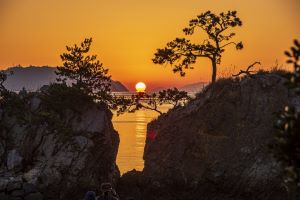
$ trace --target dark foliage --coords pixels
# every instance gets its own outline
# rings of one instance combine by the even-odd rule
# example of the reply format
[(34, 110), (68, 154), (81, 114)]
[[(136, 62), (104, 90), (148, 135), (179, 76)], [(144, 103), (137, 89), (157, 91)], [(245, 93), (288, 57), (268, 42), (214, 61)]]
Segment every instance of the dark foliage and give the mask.
[(62, 54), (61, 58), (63, 62), (63, 66), (57, 68), (56, 74), (59, 76), (58, 81), (64, 83), (69, 79), (72, 83), (73, 87), (77, 87), (99, 101), (107, 102), (111, 98), (109, 94), (110, 92), (110, 76), (108, 76), (108, 69), (104, 68), (102, 63), (98, 60), (96, 55), (87, 55), (90, 49), (92, 42), (92, 37), (83, 41), (79, 47), (76, 43), (73, 47), (66, 46), (67, 52)]
[(6, 93), (7, 91), (7, 90), (4, 85), (4, 83), (7, 79), (7, 76), (14, 74), (11, 72), (10, 71), (8, 75), (7, 72), (2, 70), (1, 72), (0, 70), (0, 94), (2, 97), (3, 93)]
[(48, 109), (46, 110), (51, 110), (57, 113), (61, 113), (63, 111), (67, 109), (69, 109), (76, 112), (77, 111), (82, 110), (81, 106), (87, 106), (90, 104), (94, 103), (93, 98), (85, 93), (84, 91), (77, 87), (70, 87), (63, 83), (64, 84), (52, 84), (44, 90), (41, 90), (41, 92), (39, 95), (43, 103), (43, 106)]
[(3, 113), (4, 112), (9, 116), (15, 116), (18, 121), (22, 123), (26, 122), (26, 118), (27, 118), (26, 114), (25, 114), (29, 107), (28, 101), (32, 94), (28, 94), (24, 95), (13, 93), (15, 92), (6, 91), (2, 96), (0, 102), (0, 110), (1, 108)]
[(121, 97), (119, 97), (113, 96), (111, 100), (112, 103), (110, 105), (111, 109), (116, 110), (118, 115), (122, 114), (126, 112), (134, 112), (136, 111), (138, 106), (137, 105), (137, 97), (134, 95), (132, 95), (131, 98)]
[(148, 94), (138, 95), (134, 97), (136, 103), (136, 107), (133, 109), (137, 110), (142, 108), (155, 111), (159, 113), (160, 114), (162, 114), (158, 107), (164, 104), (172, 104), (174, 109), (175, 108), (184, 105), (191, 99), (188, 95), (188, 93), (184, 91), (180, 91), (176, 88), (172, 88), (174, 89), (170, 89), (159, 91), (158, 93)]
[[(276, 124), (277, 131), (275, 137), (275, 142), (271, 145), (275, 158), (280, 162), (284, 169), (285, 173), (285, 182), (291, 186), (291, 187), (296, 188), (300, 191), (300, 109), (298, 104), (297, 107), (291, 105), (285, 107), (284, 111), (279, 114)], [(290, 88), (300, 97), (300, 62), (299, 64), (300, 56), (300, 43), (295, 39), (294, 44), (290, 51), (286, 51), (285, 53), (289, 58), (287, 62), (294, 65), (294, 72), (289, 74), (288, 75), (288, 79), (287, 86)]]
[(217, 68), (217, 64), (221, 64), (221, 58), (226, 46), (234, 45), (238, 51), (243, 48), (242, 42), (237, 43), (230, 41), (235, 35), (235, 32), (226, 33), (226, 31), (239, 26), (242, 26), (242, 21), (237, 16), (237, 11), (229, 11), (226, 13), (221, 12), (218, 16), (210, 11), (208, 11), (197, 16), (197, 18), (190, 20), (189, 26), (182, 31), (187, 35), (193, 35), (196, 29), (198, 28), (202, 30), (207, 34), (208, 38), (204, 40), (201, 44), (194, 44), (189, 40), (185, 38), (177, 38), (167, 44), (165, 48), (161, 49), (158, 49), (153, 60), (154, 64), (169, 64), (173, 66), (173, 73), (180, 73), (181, 77), (186, 75), (185, 69), (193, 69), (193, 64), (195, 64), (197, 59), (201, 57), (207, 58), (211, 60), (212, 66), (212, 82), (214, 83), (216, 79)]
[(7, 78), (7, 76), (5, 72), (4, 71), (0, 71), (0, 91), (6, 90), (5, 89), (5, 88), (3, 84), (6, 80)]
[[(161, 105), (166, 103), (167, 104), (171, 104), (175, 107), (179, 106), (183, 104), (184, 104), (191, 99), (188, 95), (188, 93), (184, 91), (180, 91), (176, 88), (172, 88), (174, 89), (170, 89), (159, 91), (157, 96), (159, 104)], [(154, 95), (156, 95), (155, 93)]]
[(8, 90), (4, 87), (4, 83), (7, 79), (8, 75), (9, 76), (14, 74), (11, 72), (0, 71), (0, 110), (1, 110), (5, 109), (7, 111), (8, 115), (14, 115), (16, 116), (18, 120), (24, 120), (23, 112), (26, 106), (27, 106), (26, 103), (28, 99), (31, 94), (25, 95), (22, 94), (24, 93), (17, 94)]
[[(74, 108), (79, 105), (81, 100), (87, 103), (93, 100), (98, 103), (104, 104), (113, 110), (117, 110), (118, 115), (127, 111), (128, 111), (133, 104), (133, 102), (129, 99), (113, 96), (110, 89), (111, 83), (111, 78), (108, 74), (108, 69), (104, 68), (102, 63), (98, 60), (96, 55), (88, 55), (92, 42), (92, 38), (84, 40), (79, 46), (75, 44), (73, 47), (66, 46), (67, 52), (62, 54), (61, 58), (63, 62), (63, 66), (57, 68), (56, 74), (59, 75), (58, 82), (62, 84), (61, 86), (57, 85), (53, 85), (49, 92), (50, 96), (48, 96), (49, 100), (49, 105), (59, 108), (64, 106), (63, 105), (67, 102), (74, 104)], [(53, 103), (52, 99), (58, 98), (62, 102)], [(72, 87), (67, 86), (67, 81), (72, 82)], [(54, 91), (55, 95), (51, 94)]]

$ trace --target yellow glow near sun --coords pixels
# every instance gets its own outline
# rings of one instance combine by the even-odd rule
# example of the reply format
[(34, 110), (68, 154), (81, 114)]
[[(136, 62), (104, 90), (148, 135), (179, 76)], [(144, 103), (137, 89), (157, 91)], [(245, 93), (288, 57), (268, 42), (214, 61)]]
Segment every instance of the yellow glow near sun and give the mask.
[(145, 92), (146, 87), (145, 83), (141, 82), (139, 82), (135, 85), (136, 91), (136, 92), (141, 93)]

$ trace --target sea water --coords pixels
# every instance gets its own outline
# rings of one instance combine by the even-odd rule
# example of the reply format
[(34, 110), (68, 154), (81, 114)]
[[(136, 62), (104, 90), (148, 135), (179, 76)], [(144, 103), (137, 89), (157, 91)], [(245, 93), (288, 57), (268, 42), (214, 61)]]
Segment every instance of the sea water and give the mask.
[[(133, 169), (139, 170), (143, 170), (144, 164), (143, 155), (146, 137), (147, 128), (147, 124), (151, 121), (159, 116), (159, 113), (151, 110), (145, 110), (141, 109), (133, 113), (127, 113), (117, 116), (114, 112), (113, 122), (114, 128), (118, 131), (120, 138), (120, 143), (117, 158), (117, 164), (120, 170), (121, 174), (122, 174)], [(159, 108), (162, 112), (165, 112), (173, 106), (169, 105), (164, 105)]]

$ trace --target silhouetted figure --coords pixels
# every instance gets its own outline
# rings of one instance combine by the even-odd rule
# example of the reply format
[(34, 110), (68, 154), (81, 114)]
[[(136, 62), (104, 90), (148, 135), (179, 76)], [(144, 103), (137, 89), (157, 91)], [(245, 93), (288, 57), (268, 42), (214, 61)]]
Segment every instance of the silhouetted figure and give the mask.
[(112, 187), (110, 183), (104, 183), (100, 185), (102, 186), (101, 187), (102, 195), (97, 198), (97, 200), (119, 200), (118, 196), (115, 191)]
[(93, 191), (88, 191), (85, 195), (84, 200), (96, 200), (96, 193)]

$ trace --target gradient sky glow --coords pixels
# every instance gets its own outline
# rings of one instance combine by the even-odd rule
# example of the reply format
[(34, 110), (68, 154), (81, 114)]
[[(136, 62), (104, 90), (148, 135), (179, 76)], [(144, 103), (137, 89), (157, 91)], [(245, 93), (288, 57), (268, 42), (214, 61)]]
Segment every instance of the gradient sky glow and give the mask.
[[(219, 69), (220, 75), (234, 66), (238, 69), (244, 68), (255, 61), (261, 61), (264, 67), (269, 68), (278, 60), (279, 65), (284, 64), (285, 58), (282, 52), (290, 47), (293, 39), (300, 38), (300, 0), (294, 0), (164, 0), (40, 0), (0, 0), (0, 68), (5, 68), (19, 64), (24, 66), (31, 65), (45, 65), (56, 66), (61, 64), (59, 55), (65, 51), (65, 46), (80, 42), (86, 37), (94, 37), (92, 52), (98, 55), (99, 60), (109, 69), (113, 79), (121, 81), (133, 90), (136, 82), (141, 81), (145, 82), (149, 88), (174, 85), (178, 86), (199, 81), (206, 81), (210, 79), (211, 71), (209, 63), (204, 59), (199, 59), (194, 70), (188, 71), (186, 77), (182, 78), (177, 74), (173, 74), (170, 67), (164, 67), (153, 64), (151, 60), (157, 48), (161, 48), (176, 37), (184, 36), (182, 30), (188, 23), (190, 19), (207, 10), (218, 12), (230, 10), (238, 10), (238, 16), (243, 20), (243, 26), (236, 31), (237, 35), (236, 40), (243, 40), (245, 48), (241, 52), (229, 47), (223, 57), (223, 62)], [(205, 35), (199, 34), (200, 41)]]

